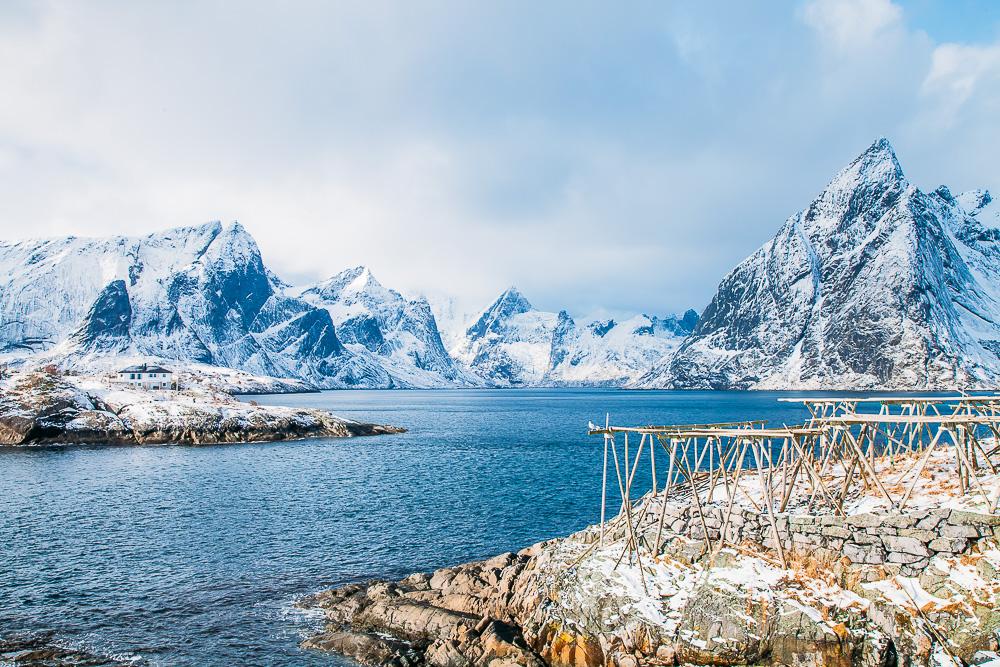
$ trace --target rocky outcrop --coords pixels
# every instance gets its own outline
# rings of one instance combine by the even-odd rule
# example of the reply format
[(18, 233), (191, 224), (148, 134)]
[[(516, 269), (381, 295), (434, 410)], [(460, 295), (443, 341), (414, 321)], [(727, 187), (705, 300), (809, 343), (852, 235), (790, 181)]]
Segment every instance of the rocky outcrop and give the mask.
[(542, 667), (546, 664), (530, 646), (507, 608), (514, 595), (513, 588), (529, 559), (524, 555), (505, 554), (485, 562), (437, 571), (433, 575), (417, 574), (395, 583), (380, 582), (364, 585), (353, 585), (315, 595), (300, 602), (302, 606), (323, 608), (331, 622), (330, 630), (304, 642), (305, 647), (337, 651), (368, 665), (478, 665), (493, 667)]
[[(757, 517), (741, 519), (741, 547), (709, 552), (685, 506), (669, 507), (666, 538), (658, 556), (638, 562), (624, 551), (624, 521), (612, 521), (602, 544), (598, 527), (484, 561), (412, 576), (397, 582), (372, 582), (319, 593), (302, 601), (302, 606), (324, 610), (328, 630), (304, 642), (306, 647), (345, 653), (365, 664), (449, 667), (498, 667), (502, 665), (603, 666), (630, 667), (683, 664), (854, 667), (939, 664), (943, 649), (970, 665), (996, 650), (1000, 620), (1000, 549), (996, 541), (1000, 517), (940, 508), (908, 514), (864, 514), (837, 522), (822, 516), (784, 516), (781, 523), (789, 563), (782, 567), (764, 543)], [(847, 545), (855, 544), (870, 554), (876, 541), (883, 556), (876, 562), (848, 557)], [(657, 521), (639, 527), (642, 542), (651, 544)], [(919, 572), (912, 561), (884, 556), (919, 551)]]
[(0, 383), (0, 445), (15, 446), (50, 444), (208, 444), (271, 441), (319, 437), (343, 437), (398, 433), (400, 428), (343, 419), (321, 410), (263, 406), (240, 402), (227, 395), (198, 390), (153, 392), (112, 386), (101, 380), (77, 378), (44, 373), (14, 375)]

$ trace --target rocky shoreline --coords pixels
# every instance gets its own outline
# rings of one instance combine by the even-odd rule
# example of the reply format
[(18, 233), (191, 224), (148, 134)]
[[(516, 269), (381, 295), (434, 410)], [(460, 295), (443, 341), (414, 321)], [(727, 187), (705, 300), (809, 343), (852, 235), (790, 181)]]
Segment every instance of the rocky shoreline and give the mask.
[(393, 426), (358, 422), (338, 417), (322, 410), (266, 406), (240, 401), (227, 394), (196, 388), (179, 391), (152, 391), (115, 385), (103, 379), (41, 372), (15, 374), (0, 381), (0, 446), (88, 444), (122, 445), (185, 444), (193, 445), (275, 441), (319, 437), (347, 437), (399, 433), (406, 429)]
[[(625, 548), (627, 533), (621, 516), (609, 523), (603, 543), (599, 526), (487, 560), (410, 576), (397, 582), (373, 581), (321, 592), (300, 601), (302, 607), (322, 610), (328, 622), (325, 631), (303, 642), (306, 648), (342, 653), (366, 665), (457, 667), (630, 667), (690, 664), (864, 667), (1000, 664), (1000, 514), (947, 494), (928, 494), (905, 513), (862, 507), (846, 517), (793, 511), (779, 517), (777, 526), (787, 562), (781, 564), (764, 517), (748, 508), (739, 513), (725, 548), (710, 550), (704, 537), (717, 538), (722, 523), (709, 506), (703, 516), (694, 517), (689, 503), (645, 496), (632, 513), (643, 518), (636, 527), (642, 543), (652, 545), (663, 503), (667, 519), (660, 547), (638, 561)], [(987, 478), (987, 488), (1000, 488), (1000, 478)]]
[(148, 663), (137, 659), (121, 659), (101, 655), (85, 650), (65, 647), (58, 644), (50, 633), (17, 634), (0, 637), (0, 665), (10, 665), (14, 667), (142, 667)]

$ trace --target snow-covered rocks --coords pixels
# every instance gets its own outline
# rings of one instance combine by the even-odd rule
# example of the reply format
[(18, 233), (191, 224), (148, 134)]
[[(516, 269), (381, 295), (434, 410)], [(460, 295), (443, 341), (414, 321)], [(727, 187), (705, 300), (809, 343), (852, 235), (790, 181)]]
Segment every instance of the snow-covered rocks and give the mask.
[(514, 654), (517, 665), (597, 665), (746, 664), (878, 665), (897, 657), (900, 664), (933, 665), (937, 653), (950, 653), (968, 662), (981, 652), (995, 650), (1000, 619), (1000, 552), (993, 537), (982, 539), (959, 556), (935, 556), (919, 577), (902, 576), (890, 565), (855, 564), (813, 556), (808, 550), (792, 552), (785, 567), (764, 546), (750, 542), (706, 555), (701, 541), (670, 533), (663, 552), (655, 558), (623, 558), (623, 541), (599, 542), (599, 531), (591, 530), (539, 544), (515, 554), (412, 576), (395, 583), (371, 582), (323, 592), (302, 601), (301, 605), (325, 611), (328, 629), (305, 643), (306, 647), (344, 652), (367, 664), (387, 664), (404, 659), (430, 665), (467, 665), (474, 667), (510, 663), (492, 662)]
[(74, 376), (37, 372), (15, 374), (0, 380), (0, 445), (69, 444), (87, 443), (108, 444), (201, 444), (282, 440), (310, 437), (342, 437), (400, 432), (399, 428), (355, 422), (318, 410), (263, 406), (241, 402), (226, 394), (198, 388), (176, 391), (153, 391), (120, 385), (104, 378)]

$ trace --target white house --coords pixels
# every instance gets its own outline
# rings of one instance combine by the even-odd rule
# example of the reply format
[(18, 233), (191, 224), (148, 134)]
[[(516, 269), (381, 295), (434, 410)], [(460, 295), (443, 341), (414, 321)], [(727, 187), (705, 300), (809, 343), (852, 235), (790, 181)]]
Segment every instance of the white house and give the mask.
[(152, 366), (144, 364), (123, 368), (117, 372), (117, 380), (121, 382), (142, 387), (148, 389), (160, 390), (165, 389), (174, 389), (173, 373), (169, 370), (159, 366)]

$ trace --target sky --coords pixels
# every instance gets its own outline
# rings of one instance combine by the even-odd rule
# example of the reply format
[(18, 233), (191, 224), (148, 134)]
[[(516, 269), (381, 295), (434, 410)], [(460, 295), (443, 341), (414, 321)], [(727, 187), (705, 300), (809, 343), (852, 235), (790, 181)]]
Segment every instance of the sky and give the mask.
[(363, 263), (385, 284), (405, 292), (455, 296), (462, 310), (480, 308), (514, 284), (539, 308), (575, 314), (701, 311), (724, 275), (774, 234), (786, 217), (807, 206), (834, 174), (881, 135), (890, 139), (911, 182), (925, 190), (946, 183), (956, 192), (976, 187), (1000, 189), (1000, 3), (989, 1), (810, 0), (757, 3), (734, 2), (444, 1), (159, 2), (7, 0), (0, 4), (0, 238), (141, 234), (214, 220), (238, 220), (257, 238), (266, 263), (287, 281), (301, 285)]

